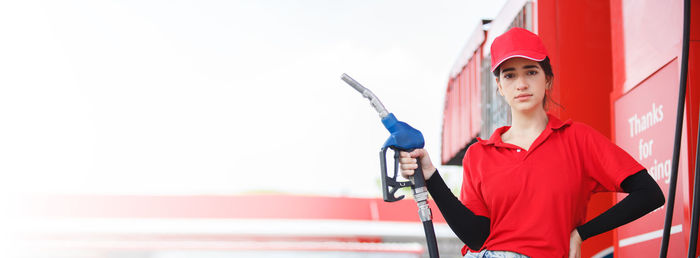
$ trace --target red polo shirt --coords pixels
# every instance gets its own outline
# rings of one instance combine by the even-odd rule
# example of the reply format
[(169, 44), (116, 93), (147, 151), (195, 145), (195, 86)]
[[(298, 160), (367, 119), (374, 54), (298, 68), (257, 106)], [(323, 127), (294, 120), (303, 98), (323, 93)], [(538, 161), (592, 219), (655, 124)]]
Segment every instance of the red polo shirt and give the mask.
[[(460, 199), (474, 214), (489, 217), (491, 222), (490, 234), (481, 249), (513, 251), (532, 257), (568, 257), (570, 233), (576, 227), (585, 222), (587, 204), (592, 193), (604, 191), (622, 191), (620, 184), (627, 177), (643, 169), (639, 163), (627, 153), (594, 129), (584, 124), (568, 120), (564, 122), (548, 113), (549, 123), (528, 150), (501, 141), (501, 134), (509, 130), (508, 126), (497, 129), (488, 141), (480, 139), (468, 149), (463, 161), (464, 176)], [(463, 256), (469, 248), (465, 246), (462, 250)]]

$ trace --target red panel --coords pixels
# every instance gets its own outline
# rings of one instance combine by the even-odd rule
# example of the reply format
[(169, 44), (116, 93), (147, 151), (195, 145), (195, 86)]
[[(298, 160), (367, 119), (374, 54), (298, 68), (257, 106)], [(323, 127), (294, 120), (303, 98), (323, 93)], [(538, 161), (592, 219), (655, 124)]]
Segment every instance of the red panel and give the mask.
[[(538, 32), (548, 50), (555, 76), (552, 94), (553, 99), (562, 105), (565, 109), (559, 109), (556, 105), (550, 106), (550, 112), (558, 115), (563, 119), (571, 118), (577, 121), (583, 122), (595, 128), (605, 135), (610, 136), (611, 132), (610, 103), (609, 95), (612, 90), (613, 81), (612, 72), (612, 52), (610, 28), (610, 3), (606, 1), (565, 1), (543, 0), (537, 2), (538, 14)], [(613, 245), (611, 231), (585, 241), (582, 247), (582, 257), (589, 257)], [(588, 220), (610, 207), (613, 202), (613, 194), (597, 194), (590, 202), (588, 208)]]
[(603, 1), (559, 1), (558, 40), (560, 58), (559, 67), (555, 67), (555, 74), (559, 73), (559, 83), (554, 87), (559, 87), (561, 91), (559, 98), (560, 102), (565, 108), (560, 114), (563, 119), (572, 118), (590, 125), (609, 137), (610, 133), (609, 115), (610, 109), (608, 96), (612, 88), (611, 59), (609, 4)]
[[(646, 84), (660, 73), (660, 69), (667, 63), (680, 55), (682, 20), (682, 1), (635, 1), (611, 0), (612, 20), (613, 67), (614, 75), (614, 90), (611, 96), (611, 100), (619, 99), (629, 92)], [(698, 91), (697, 85), (692, 86), (689, 79), (689, 85), (686, 98), (686, 122), (684, 122), (684, 133), (685, 137), (681, 144), (681, 153), (679, 171), (687, 171), (679, 173), (675, 213), (681, 214), (674, 214), (674, 225), (683, 223), (683, 234), (676, 234), (671, 238), (672, 242), (669, 249), (670, 257), (685, 257), (684, 253), (676, 251), (687, 249), (689, 214), (690, 183), (693, 175), (688, 172), (693, 169), (694, 159), (695, 139), (697, 119), (698, 94), (693, 92)], [(670, 75), (664, 87), (667, 91), (677, 91), (678, 77), (678, 71), (675, 75)], [(698, 5), (693, 5), (693, 21), (697, 24)], [(697, 25), (694, 29), (691, 25), (691, 38), (699, 35)], [(618, 255), (625, 257), (633, 257), (637, 253), (627, 254), (623, 252)], [(658, 254), (658, 248), (642, 247), (641, 250), (654, 250)], [(667, 192), (668, 184), (660, 184), (663, 190)], [(658, 96), (647, 96), (648, 100)], [(625, 239), (621, 231), (619, 238)], [(688, 136), (686, 132), (692, 132)], [(657, 224), (662, 222), (648, 223)], [(675, 81), (675, 85), (670, 81)]]
[[(678, 93), (678, 62), (674, 61), (661, 69), (631, 91), (615, 102), (615, 113), (616, 143), (632, 155), (646, 168), (662, 189), (667, 196), (670, 175), (676, 112)], [(615, 252), (622, 257), (640, 257), (650, 253), (658, 253), (660, 246), (660, 238), (650, 237), (644, 241), (634, 242), (629, 239), (637, 239), (650, 233), (663, 229), (666, 206), (618, 229), (619, 247)], [(671, 239), (668, 257), (682, 257), (686, 248), (683, 238), (683, 233), (671, 234)], [(678, 194), (676, 200), (677, 204), (674, 208), (673, 226), (686, 231), (683, 215), (682, 195)], [(687, 169), (681, 166), (678, 173), (687, 173)], [(622, 199), (625, 195), (619, 195), (618, 200)]]
[(463, 80), (460, 73), (456, 78), (456, 82), (453, 86), (451, 93), (451, 108), (450, 106), (452, 118), (451, 129), (451, 136), (452, 142), (450, 143), (451, 147), (450, 153), (455, 153), (456, 145), (459, 140), (459, 129), (461, 121), (459, 111), (460, 113), (460, 106), (459, 99), (460, 91), (462, 86)]
[(466, 140), (467, 135), (470, 129), (470, 125), (469, 124), (466, 116), (470, 110), (469, 106), (467, 105), (470, 97), (468, 90), (470, 82), (469, 65), (471, 62), (464, 68), (460, 74), (460, 81), (461, 81), (459, 94), (460, 104), (458, 107), (459, 122), (460, 120), (459, 127), (455, 129), (459, 132), (459, 137), (457, 142), (457, 146), (455, 146), (455, 154), (461, 149), (461, 147)]
[[(417, 214), (417, 207), (414, 201), (409, 199), (391, 203), (387, 203), (380, 199), (368, 198), (330, 197), (278, 195), (223, 196), (99, 196), (77, 195), (65, 195), (61, 196), (51, 196), (29, 197), (23, 198), (25, 208), (19, 211), (20, 215), (58, 217), (66, 217), (155, 218), (218, 218), (241, 219), (323, 219), (385, 221), (403, 221), (410, 222), (419, 221)], [(433, 212), (435, 222), (444, 222), (444, 219), (431, 201), (431, 208)]]
[(453, 87), (451, 94), (451, 99), (452, 101), (451, 106), (452, 122), (451, 126), (452, 130), (451, 139), (452, 139), (451, 148), (450, 152), (455, 154), (456, 144), (459, 140), (459, 129), (461, 121), (459, 111), (460, 113), (460, 106), (459, 99), (460, 91), (462, 86), (463, 80), (460, 73), (456, 78), (456, 82)]
[[(700, 77), (697, 76), (700, 74), (700, 41), (696, 40), (690, 42), (689, 49), (689, 55), (686, 103), (686, 121), (691, 121), (686, 123), (685, 128), (689, 133), (684, 140), (688, 145), (688, 164), (694, 164), (697, 162), (695, 159), (697, 144), (695, 140), (698, 136), (698, 119), (700, 115)], [(683, 202), (685, 214), (685, 219), (686, 225), (690, 220), (690, 208), (692, 204), (692, 183), (695, 175), (694, 166), (688, 166), (688, 174), (679, 174), (679, 179), (683, 184), (682, 189), (679, 189), (679, 194), (685, 197)], [(700, 20), (700, 5), (692, 5), (693, 12), (692, 17), (693, 22)], [(692, 23), (691, 30), (700, 31), (700, 26), (692, 26), (698, 23)], [(686, 241), (689, 241), (689, 235), (686, 234), (687, 238)]]
[(451, 88), (448, 97), (449, 95), (449, 109), (450, 123), (449, 125), (450, 129), (450, 133), (448, 138), (449, 144), (448, 142), (450, 156), (454, 154), (454, 150), (455, 138), (454, 134), (455, 130), (456, 129), (454, 124), (456, 123), (455, 117), (454, 113), (456, 112), (455, 110), (454, 93), (455, 89), (458, 87), (459, 83), (459, 77), (455, 77)]
[(463, 83), (462, 86), (462, 94), (461, 96), (464, 100), (463, 104), (460, 108), (460, 116), (461, 122), (459, 130), (462, 136), (459, 140), (459, 143), (456, 149), (460, 149), (466, 144), (468, 135), (471, 135), (472, 126), (469, 119), (469, 115), (471, 112), (471, 94), (472, 82), (473, 78), (471, 73), (471, 69), (473, 65), (473, 59), (467, 63), (460, 75), (462, 78)]
[[(541, 0), (537, 2), (538, 14), (537, 21), (538, 27), (538, 34), (542, 39), (544, 44), (547, 49), (552, 67), (553, 65), (555, 75), (552, 94), (554, 99), (560, 99), (561, 91), (558, 86), (561, 85), (560, 78), (561, 77), (558, 71), (560, 69), (559, 60), (559, 27), (558, 22), (559, 12), (557, 9), (557, 3), (561, 1), (551, 0)], [(552, 113), (559, 116), (559, 109), (554, 109)]]
[(613, 91), (611, 94), (611, 101), (620, 97), (624, 92), (624, 83), (626, 79), (625, 66), (625, 49), (623, 31), (624, 29), (622, 15), (622, 0), (611, 0), (610, 4), (611, 26), (610, 24), (611, 36), (612, 64), (613, 84)]
[[(452, 110), (451, 103), (451, 92), (452, 88), (454, 88), (456, 83), (456, 79), (452, 79), (446, 94), (446, 101), (445, 105), (446, 109), (445, 118), (445, 124), (444, 126), (446, 131), (445, 131), (443, 139), (443, 144), (447, 145), (447, 154), (445, 155), (450, 155), (452, 151), (452, 122), (453, 122), (451, 110)], [(448, 160), (446, 158), (445, 162)]]
[(444, 116), (442, 145), (443, 152), (441, 156), (443, 164), (451, 159), (471, 141), (474, 137), (478, 136), (481, 127), (480, 88), (481, 51), (479, 48), (472, 57), (457, 75), (449, 81), (446, 97)]
[(452, 128), (452, 134), (451, 139), (453, 139), (453, 143), (451, 143), (451, 153), (456, 153), (456, 144), (458, 144), (459, 138), (459, 125), (461, 121), (459, 118), (460, 107), (458, 102), (459, 98), (459, 90), (463, 82), (463, 78), (460, 76), (458, 76), (457, 83), (455, 84), (451, 93), (452, 104), (451, 105), (451, 110), (453, 122), (451, 126)]
[(627, 0), (622, 2), (622, 16), (624, 29), (622, 35), (624, 44), (626, 81), (625, 82), (625, 91), (629, 90), (656, 71), (662, 66), (680, 54), (682, 33), (683, 1), (678, 0), (670, 1), (644, 0)]
[(465, 135), (464, 142), (462, 148), (473, 138), (474, 133), (478, 131), (478, 125), (472, 122), (472, 114), (479, 109), (473, 105), (476, 99), (476, 95), (475, 90), (478, 86), (476, 74), (473, 72), (478, 69), (476, 59), (477, 61), (476, 55), (474, 55), (475, 58), (471, 59), (469, 63), (469, 71), (468, 75), (469, 77), (468, 86), (466, 89), (468, 96), (467, 101), (464, 105), (468, 107), (464, 115), (465, 123), (469, 125), (469, 131), (465, 131)]
[(470, 122), (472, 125), (472, 129), (469, 136), (469, 141), (473, 138), (477, 137), (481, 129), (481, 109), (480, 105), (481, 101), (481, 96), (480, 92), (481, 86), (480, 70), (481, 66), (481, 52), (479, 49), (474, 56), (471, 67), (473, 72), (472, 79), (471, 95), (472, 97), (470, 103), (471, 109), (470, 118)]
[[(589, 238), (583, 243), (582, 250), (582, 257), (591, 257), (605, 249), (613, 246), (613, 236), (612, 231)], [(597, 193), (592, 196), (587, 211), (587, 221), (597, 216), (608, 209), (613, 203), (614, 197), (614, 193)]]

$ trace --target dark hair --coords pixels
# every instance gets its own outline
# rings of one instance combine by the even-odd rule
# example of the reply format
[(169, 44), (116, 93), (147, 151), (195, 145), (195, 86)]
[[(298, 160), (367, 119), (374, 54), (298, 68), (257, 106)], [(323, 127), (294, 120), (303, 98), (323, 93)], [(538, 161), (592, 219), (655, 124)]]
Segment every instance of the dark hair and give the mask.
[[(547, 56), (544, 60), (538, 62), (544, 73), (547, 81), (551, 86), (551, 84), (554, 77), (553, 70), (551, 65), (550, 60)], [(546, 109), (547, 107), (547, 102), (548, 100), (554, 104), (564, 109), (564, 107), (560, 104), (552, 100), (547, 91), (551, 90), (552, 89), (548, 89), (545, 94), (543, 101), (543, 105)], [(499, 65), (493, 72), (493, 74), (497, 77), (501, 76), (500, 75), (500, 71), (501, 65)]]

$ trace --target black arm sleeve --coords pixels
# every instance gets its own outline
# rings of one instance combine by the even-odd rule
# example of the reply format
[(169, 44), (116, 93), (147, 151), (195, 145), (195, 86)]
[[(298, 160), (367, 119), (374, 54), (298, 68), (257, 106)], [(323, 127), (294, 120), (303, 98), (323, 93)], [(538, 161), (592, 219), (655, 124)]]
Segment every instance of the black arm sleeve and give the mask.
[(490, 219), (486, 217), (476, 215), (460, 202), (458, 198), (454, 196), (443, 180), (437, 170), (426, 183), (429, 192), (433, 198), (439, 209), (449, 226), (459, 239), (468, 246), (471, 250), (480, 250), (490, 233)]
[(624, 192), (629, 193), (624, 199), (606, 211), (581, 226), (577, 227), (579, 234), (583, 240), (610, 230), (635, 220), (661, 206), (665, 203), (665, 198), (661, 190), (658, 185), (644, 169), (628, 177), (620, 184)]

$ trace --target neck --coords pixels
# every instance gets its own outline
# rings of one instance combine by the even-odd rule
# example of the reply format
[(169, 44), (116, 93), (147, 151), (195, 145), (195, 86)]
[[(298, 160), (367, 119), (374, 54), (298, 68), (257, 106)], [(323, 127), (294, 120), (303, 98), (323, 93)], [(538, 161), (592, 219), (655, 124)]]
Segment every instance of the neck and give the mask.
[(510, 130), (517, 134), (538, 133), (545, 129), (548, 122), (548, 118), (546, 113), (543, 108), (538, 108), (530, 112), (518, 112), (512, 111), (512, 122)]

